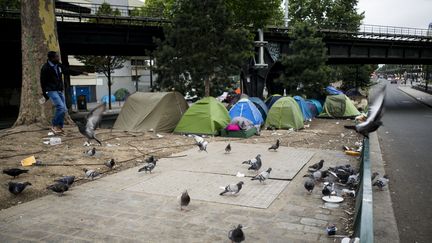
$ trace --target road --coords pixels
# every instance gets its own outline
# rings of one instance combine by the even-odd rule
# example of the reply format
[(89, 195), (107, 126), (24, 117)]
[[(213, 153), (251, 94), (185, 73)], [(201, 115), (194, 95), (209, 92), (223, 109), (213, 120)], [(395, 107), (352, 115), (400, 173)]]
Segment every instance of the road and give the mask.
[(432, 164), (432, 126), (432, 109), (418, 102), (413, 98), (397, 89), (398, 84), (392, 84), (388, 83), (387, 87), (386, 108), (383, 120), (384, 126), (379, 129), (378, 133), (383, 154), (383, 157), (386, 163), (386, 172), (390, 177), (390, 190), (401, 242), (414, 242), (423, 243), (432, 242)]

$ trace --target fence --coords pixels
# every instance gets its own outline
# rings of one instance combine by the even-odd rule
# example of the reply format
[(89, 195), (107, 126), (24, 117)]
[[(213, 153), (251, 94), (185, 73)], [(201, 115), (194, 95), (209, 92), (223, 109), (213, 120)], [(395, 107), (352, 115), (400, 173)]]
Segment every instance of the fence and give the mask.
[(373, 243), (374, 236), (373, 231), (373, 206), (372, 191), (371, 170), (370, 151), (368, 138), (364, 138), (363, 143), (363, 148), (362, 152), (361, 159), (360, 171), (361, 181), (356, 197), (356, 199), (354, 225), (355, 230), (354, 233), (355, 236), (360, 238), (360, 243)]

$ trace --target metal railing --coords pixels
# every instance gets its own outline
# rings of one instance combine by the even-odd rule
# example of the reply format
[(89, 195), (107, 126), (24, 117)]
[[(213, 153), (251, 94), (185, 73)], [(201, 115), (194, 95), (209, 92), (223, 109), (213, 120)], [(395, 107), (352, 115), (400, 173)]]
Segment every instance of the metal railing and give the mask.
[(373, 206), (372, 191), (371, 170), (370, 151), (368, 138), (364, 138), (363, 143), (363, 148), (361, 158), (360, 172), (361, 180), (360, 185), (357, 192), (356, 199), (355, 209), (354, 224), (354, 235), (360, 238), (360, 243), (373, 243), (374, 238), (373, 229)]

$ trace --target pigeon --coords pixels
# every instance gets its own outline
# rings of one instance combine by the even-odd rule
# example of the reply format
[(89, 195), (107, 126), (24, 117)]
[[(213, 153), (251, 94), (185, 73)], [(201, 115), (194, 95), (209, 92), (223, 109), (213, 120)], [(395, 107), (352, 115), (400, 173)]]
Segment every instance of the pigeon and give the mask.
[(230, 153), (231, 151), (231, 147), (230, 142), (226, 147), (225, 149), (225, 153)]
[(204, 139), (202, 137), (195, 135), (194, 134), (194, 138), (195, 140), (197, 145), (204, 142)]
[(228, 238), (233, 242), (231, 243), (239, 243), (245, 240), (245, 236), (242, 230), (242, 227), (244, 227), (240, 224), (232, 230), (230, 230), (228, 234)]
[(156, 165), (156, 161), (153, 161), (155, 162), (145, 164), (143, 167), (138, 170), (138, 172), (140, 172), (145, 171), (146, 173), (149, 172), (151, 173), (153, 169), (154, 169)]
[(153, 155), (145, 159), (145, 162), (150, 163), (155, 163), (153, 162), (158, 161), (157, 157), (156, 159)]
[(89, 156), (94, 156), (96, 153), (96, 148), (93, 147), (93, 148), (85, 152), (83, 152)]
[(49, 186), (48, 185), (47, 189), (52, 190), (54, 192), (59, 194), (59, 196), (63, 195), (64, 192), (68, 191), (69, 187), (68, 185), (60, 182), (57, 183)]
[(186, 189), (182, 194), (180, 200), (180, 209), (183, 210), (183, 207), (187, 207), (189, 205), (190, 201), (190, 197)]
[(76, 123), (78, 127), (80, 133), (86, 137), (87, 139), (87, 143), (89, 143), (91, 139), (95, 140), (96, 141), (101, 145), (103, 144), (95, 137), (95, 131), (97, 128), (102, 118), (102, 115), (106, 108), (105, 103), (96, 107), (92, 110), (89, 113), (85, 118), (85, 122), (83, 123), (78, 122)]
[(242, 189), (242, 185), (245, 183), (242, 181), (241, 181), (236, 184), (230, 184), (225, 187), (224, 191), (219, 194), (220, 195), (222, 196), (223, 195), (228, 192), (232, 192), (230, 193), (235, 194), (240, 193), (238, 192)]
[(324, 161), (325, 160), (320, 160), (319, 162), (308, 167), (308, 171), (313, 172), (314, 172), (321, 169), (323, 167)]
[(313, 176), (315, 181), (317, 181), (323, 178), (323, 173), (319, 170), (316, 171), (312, 173)]
[(310, 193), (312, 193), (313, 190), (315, 186), (315, 181), (313, 175), (307, 175), (304, 177), (309, 177), (305, 180), (304, 185), (305, 189)]
[(363, 122), (356, 125), (355, 128), (356, 131), (361, 134), (365, 137), (368, 138), (369, 134), (375, 131), (383, 124), (381, 120), (382, 117), (384, 113), (384, 105), (386, 93), (386, 85), (383, 85), (377, 96), (370, 106), (369, 107), (367, 120)]
[(21, 193), (27, 186), (32, 185), (31, 183), (27, 182), (22, 183), (16, 182), (9, 182), (8, 184), (9, 188), (9, 192), (15, 195), (17, 195)]
[(65, 176), (63, 177), (55, 180), (55, 182), (57, 182), (62, 183), (67, 185), (70, 186), (74, 183), (75, 179), (75, 176)]
[(275, 144), (273, 144), (270, 148), (269, 146), (268, 150), (278, 151), (276, 150), (278, 149), (280, 144), (280, 140), (278, 139), (277, 139)]
[(15, 178), (21, 174), (24, 173), (26, 173), (30, 170), (25, 170), (17, 168), (12, 168), (10, 169), (5, 169), (4, 168), (3, 173), (13, 177), (14, 178)]
[(106, 165), (109, 169), (113, 169), (113, 167), (114, 167), (116, 163), (115, 163), (114, 159), (111, 159), (105, 163), (105, 167)]
[(89, 170), (85, 168), (83, 170), (85, 173), (86, 178), (90, 178), (92, 180), (97, 177), (100, 176), (100, 173), (94, 170)]
[(384, 177), (379, 178), (374, 182), (372, 186), (377, 186), (380, 190), (384, 190), (382, 189), (387, 185), (389, 181), (389, 177), (386, 175), (382, 176)]
[(328, 183), (326, 184), (325, 184), (322, 190), (322, 194), (325, 196), (331, 197), (329, 196), (332, 194), (333, 190), (333, 183)]
[(249, 170), (253, 170), (258, 171), (261, 167), (262, 165), (261, 156), (259, 153), (256, 157), (247, 161), (242, 162), (242, 164), (248, 164), (251, 166), (247, 169)]
[(354, 174), (356, 175), (351, 175), (349, 176), (347, 181), (346, 184), (348, 186), (351, 188), (355, 188), (359, 183), (359, 174)]
[(374, 182), (374, 180), (378, 177), (376, 176), (381, 175), (377, 172), (373, 172), (372, 176), (371, 177), (371, 181)]
[(208, 151), (206, 150), (208, 145), (208, 142), (206, 141), (201, 142), (203, 143), (198, 143), (197, 145), (199, 148), (199, 152), (205, 151), (206, 152)]
[(265, 180), (269, 178), (270, 173), (272, 169), (273, 168), (268, 168), (268, 170), (266, 171), (264, 171), (252, 178), (250, 179), (253, 180), (259, 180), (260, 183), (265, 181)]

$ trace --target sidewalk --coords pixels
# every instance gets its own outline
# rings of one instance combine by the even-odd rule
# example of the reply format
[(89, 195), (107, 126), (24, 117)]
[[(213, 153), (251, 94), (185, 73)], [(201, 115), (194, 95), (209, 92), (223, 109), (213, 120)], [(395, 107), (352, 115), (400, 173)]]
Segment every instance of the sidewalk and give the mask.
[[(334, 238), (326, 236), (325, 227), (331, 224), (337, 224), (339, 234), (347, 234), (344, 230), (345, 220), (350, 217), (344, 211), (353, 211), (347, 200), (335, 208), (330, 208), (323, 204), (320, 183), (310, 196), (303, 187), (304, 177), (308, 166), (322, 159), (326, 161), (325, 167), (349, 163), (358, 166), (356, 159), (338, 151), (281, 147), (278, 152), (267, 152), (268, 144), (246, 144), (232, 143), (233, 153), (227, 155), (223, 154), (225, 142), (209, 143), (209, 153), (198, 153), (196, 148), (180, 153), (189, 155), (183, 158), (160, 159), (153, 174), (137, 173), (138, 167), (129, 169), (73, 188), (62, 197), (50, 195), (0, 211), (0, 242), (23, 241), (39, 241), (57, 242), (61, 241), (90, 242), (100, 241), (107, 242), (228, 242), (227, 233), (234, 225), (243, 224), (247, 242), (335, 242)], [(293, 180), (269, 180), (263, 185), (246, 177), (240, 178), (234, 176), (240, 164), (238, 158), (258, 153), (257, 149), (263, 156), (263, 167), (272, 166), (276, 175), (286, 176), (281, 172), (287, 171), (289, 177), (294, 176)], [(222, 190), (217, 186), (224, 186), (223, 181), (234, 183), (243, 179), (245, 186), (238, 196), (221, 197), (217, 193)], [(189, 211), (180, 211), (176, 196), (187, 187), (192, 199)], [(243, 206), (262, 199), (274, 200), (267, 206)], [(211, 172), (216, 169), (220, 171), (229, 170), (230, 173)], [(241, 200), (251, 194), (253, 198), (246, 200)], [(288, 161), (280, 161), (283, 156)], [(241, 170), (248, 176), (247, 170)], [(282, 186), (281, 192), (276, 191)], [(215, 183), (214, 178), (220, 180)]]
[(432, 108), (432, 95), (415, 89), (409, 86), (399, 86), (398, 89), (420, 102), (427, 106)]

